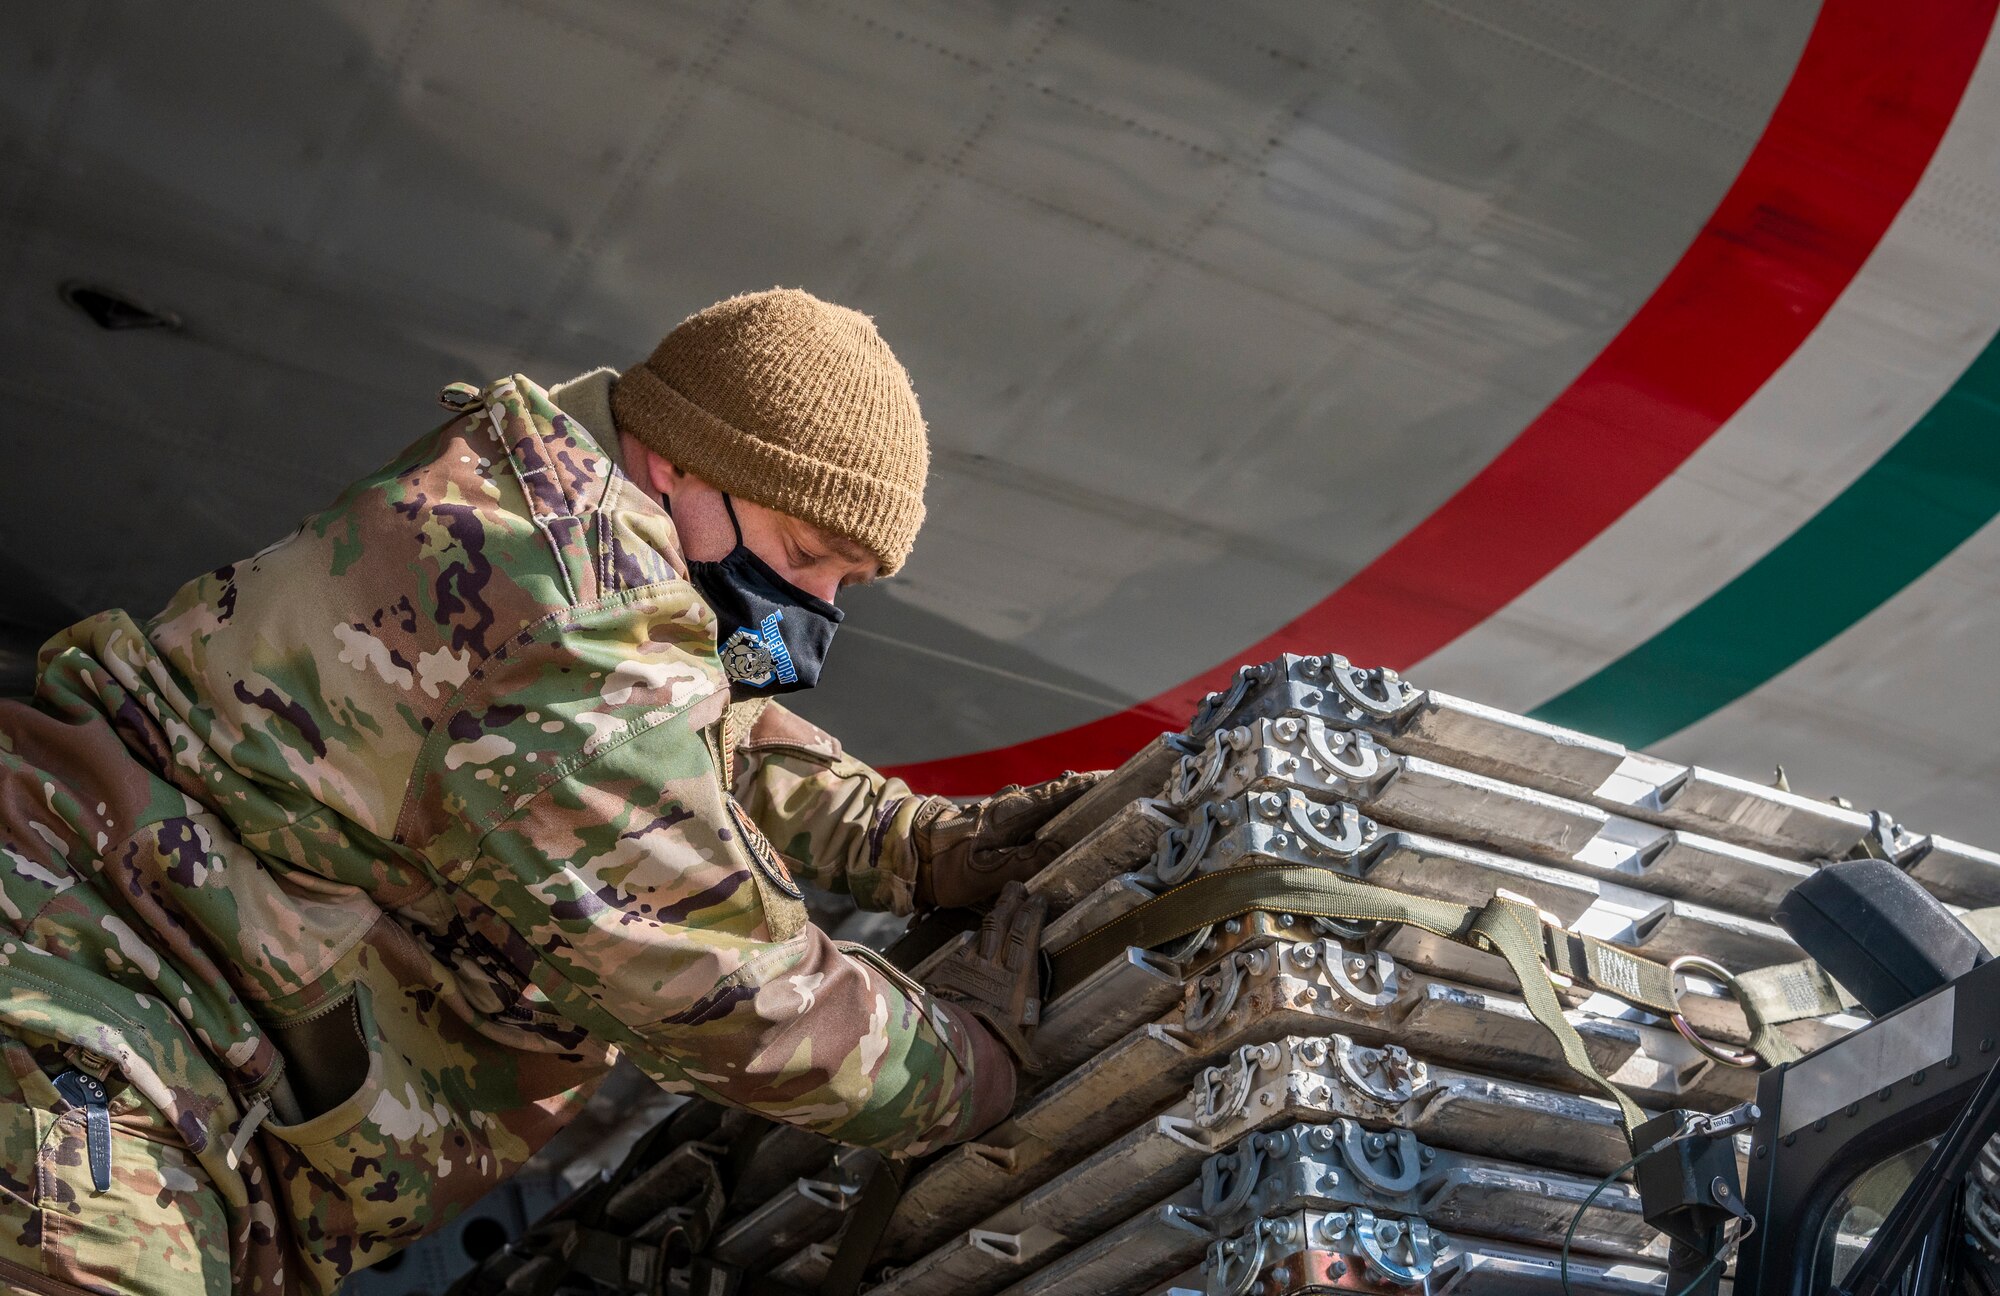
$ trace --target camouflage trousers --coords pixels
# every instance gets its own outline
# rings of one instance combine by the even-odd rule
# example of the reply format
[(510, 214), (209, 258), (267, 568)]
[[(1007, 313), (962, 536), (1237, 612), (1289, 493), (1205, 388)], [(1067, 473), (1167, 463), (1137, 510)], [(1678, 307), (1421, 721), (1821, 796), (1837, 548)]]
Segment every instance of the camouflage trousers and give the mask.
[(222, 1296), (230, 1290), (229, 1230), (223, 1201), (181, 1137), (160, 1113), (113, 1072), (101, 1082), (104, 1111), (96, 1136), (109, 1162), (93, 1167), (89, 1107), (96, 1105), (95, 1093), (82, 1103), (64, 1097), (87, 1079), (54, 1041), (19, 1033), (0, 1035), (0, 1290), (43, 1296), (77, 1296), (78, 1292), (138, 1296)]

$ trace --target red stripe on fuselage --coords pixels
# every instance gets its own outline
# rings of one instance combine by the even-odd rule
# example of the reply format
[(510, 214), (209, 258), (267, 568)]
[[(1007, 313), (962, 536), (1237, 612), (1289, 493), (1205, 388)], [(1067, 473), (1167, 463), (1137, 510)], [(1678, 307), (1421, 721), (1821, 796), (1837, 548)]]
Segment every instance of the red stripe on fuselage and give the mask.
[(1232, 659), (1132, 708), (1058, 733), (996, 749), (897, 767), (894, 771), (922, 791), (970, 795), (1070, 768), (1114, 765), (1162, 729), (1178, 728), (1205, 693), (1226, 683), (1237, 662), (1265, 660), (1283, 651), (1339, 651), (1361, 664), (1408, 667), (1480, 624), (1574, 554), (1652, 490), (1730, 418), (1802, 343), (1861, 267), (1913, 190), (1951, 121), (1993, 22), (1996, 0), (1947, 0), (1887, 6), (1870, 0), (1826, 0), (1787, 88), (1737, 178), (1683, 257), (1620, 333), (1576, 380), (1487, 466), (1426, 519), (1329, 596)]

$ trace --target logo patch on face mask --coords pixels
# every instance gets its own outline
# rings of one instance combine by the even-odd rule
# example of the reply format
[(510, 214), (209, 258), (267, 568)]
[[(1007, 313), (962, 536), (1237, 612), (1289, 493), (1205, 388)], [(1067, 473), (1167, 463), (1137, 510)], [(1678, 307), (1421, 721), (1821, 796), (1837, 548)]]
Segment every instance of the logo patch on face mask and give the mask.
[(760, 636), (747, 627), (738, 630), (724, 645), (720, 653), (720, 660), (726, 674), (732, 681), (755, 687), (769, 683), (775, 676), (775, 668), (771, 654)]
[(719, 655), (725, 672), (732, 681), (757, 688), (775, 681), (785, 684), (797, 683), (798, 675), (779, 629), (783, 611), (774, 611), (765, 616), (756, 630), (746, 627), (737, 630), (723, 646)]

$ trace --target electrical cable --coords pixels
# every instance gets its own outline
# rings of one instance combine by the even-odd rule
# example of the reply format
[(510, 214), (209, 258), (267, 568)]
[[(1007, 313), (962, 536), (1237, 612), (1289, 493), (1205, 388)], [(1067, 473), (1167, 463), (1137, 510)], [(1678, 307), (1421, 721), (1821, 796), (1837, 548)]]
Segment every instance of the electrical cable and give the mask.
[[(1694, 1127), (1666, 1139), (1629, 1159), (1600, 1180), (1576, 1210), (1565, 1233), (1559, 1262), (1559, 1278), (1564, 1296), (1573, 1296), (1569, 1276), (1573, 1240), (1585, 1214), (1601, 1194), (1623, 1175), (1647, 1157), (1697, 1132)], [(1670, 1296), (1691, 1296), (1724, 1262), (1733, 1249), (1749, 1236), (1754, 1227), (1754, 1221), (1733, 1238), (1725, 1241), (1711, 1260), (1682, 1290)]]
[(1573, 1240), (1586, 1212), (1602, 1193), (1621, 1176), (1634, 1167), (1647, 1156), (1664, 1147), (1673, 1140), (1669, 1139), (1652, 1148), (1635, 1155), (1602, 1178), (1575, 1211), (1564, 1237), (1559, 1266), (1559, 1279), (1564, 1296), (1573, 1296), (1569, 1281), (1569, 1273)]

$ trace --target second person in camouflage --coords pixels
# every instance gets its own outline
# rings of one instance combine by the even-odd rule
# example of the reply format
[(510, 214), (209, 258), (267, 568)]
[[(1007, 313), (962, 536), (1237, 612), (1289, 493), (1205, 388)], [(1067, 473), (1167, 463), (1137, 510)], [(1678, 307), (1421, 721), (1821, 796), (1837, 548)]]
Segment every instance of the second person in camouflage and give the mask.
[(921, 522), (925, 432), (907, 378), (867, 319), (800, 292), (734, 298), (692, 318), (621, 379), (604, 370), (546, 392), (522, 376), (446, 391), (452, 417), (275, 547), (191, 582), (152, 620), (105, 612), (46, 645), (34, 698), (0, 711), (0, 1283), (34, 1292), (323, 1292), (448, 1220), (517, 1167), (568, 1120), (621, 1051), (658, 1080), (854, 1142), (914, 1153), (973, 1135), (1010, 1107), (1013, 1064), (980, 1022), (808, 924), (791, 871), (881, 909), (982, 902), (1047, 860), (1033, 831), (1089, 784), (1076, 776), (960, 810), (878, 775), (769, 696), (811, 682), (843, 585), (899, 567)]

